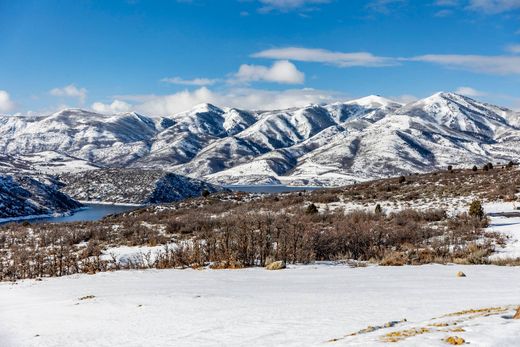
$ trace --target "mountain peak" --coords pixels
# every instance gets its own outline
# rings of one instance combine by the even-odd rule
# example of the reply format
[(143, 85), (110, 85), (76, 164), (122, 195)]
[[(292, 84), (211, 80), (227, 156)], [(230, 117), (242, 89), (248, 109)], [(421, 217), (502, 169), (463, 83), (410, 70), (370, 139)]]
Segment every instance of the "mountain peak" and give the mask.
[(203, 112), (214, 112), (223, 113), (224, 111), (220, 108), (210, 103), (203, 103), (196, 105), (189, 111), (192, 112), (198, 112), (196, 113)]
[(346, 104), (354, 104), (359, 105), (365, 107), (373, 108), (377, 108), (386, 107), (392, 105), (401, 105), (401, 104), (392, 100), (382, 97), (378, 95), (370, 95), (364, 97), (348, 101)]

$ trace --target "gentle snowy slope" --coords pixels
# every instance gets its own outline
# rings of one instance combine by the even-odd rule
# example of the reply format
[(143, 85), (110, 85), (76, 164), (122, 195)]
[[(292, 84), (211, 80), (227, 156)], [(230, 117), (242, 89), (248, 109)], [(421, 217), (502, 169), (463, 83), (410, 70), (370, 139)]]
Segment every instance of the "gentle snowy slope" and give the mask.
[[(30, 281), (21, 281), (16, 284), (0, 283), (0, 344), (7, 347), (24, 346), (141, 346), (145, 345), (162, 346), (266, 346), (274, 345), (297, 346), (345, 345), (375, 346), (384, 345), (382, 338), (390, 332), (426, 327), (431, 331), (402, 340), (398, 345), (413, 346), (445, 346), (444, 338), (458, 335), (474, 346), (511, 346), (517, 341), (520, 321), (510, 319), (514, 306), (520, 304), (520, 273), (515, 267), (430, 265), (424, 266), (350, 268), (344, 265), (335, 266), (316, 265), (291, 267), (281, 271), (268, 271), (260, 268), (237, 270), (166, 270), (122, 271)], [(439, 319), (431, 319), (459, 311), (497, 306), (496, 314), (469, 319), (470, 313)], [(392, 327), (350, 337), (344, 336), (371, 326), (375, 327), (404, 319), (408, 320)], [(462, 331), (448, 332), (449, 327), (429, 325), (459, 319)], [(468, 277), (458, 279), (456, 271), (463, 271)], [(341, 339), (332, 344), (331, 339)]]

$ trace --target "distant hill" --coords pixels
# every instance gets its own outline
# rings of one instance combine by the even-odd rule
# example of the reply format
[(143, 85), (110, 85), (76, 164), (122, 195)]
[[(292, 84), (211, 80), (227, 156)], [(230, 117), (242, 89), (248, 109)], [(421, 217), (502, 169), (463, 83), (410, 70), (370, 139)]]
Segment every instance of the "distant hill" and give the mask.
[(81, 201), (96, 201), (116, 203), (148, 204), (167, 203), (193, 197), (201, 196), (205, 191), (211, 193), (224, 190), (223, 188), (195, 179), (159, 170), (121, 169), (102, 169), (86, 171), (79, 173), (62, 174), (58, 177), (64, 185), (61, 191)]

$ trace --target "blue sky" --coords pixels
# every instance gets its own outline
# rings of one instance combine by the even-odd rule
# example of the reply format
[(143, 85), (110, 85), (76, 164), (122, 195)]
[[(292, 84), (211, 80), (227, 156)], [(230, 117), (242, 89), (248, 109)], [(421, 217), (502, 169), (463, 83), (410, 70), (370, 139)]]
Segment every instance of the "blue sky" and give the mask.
[(202, 102), (254, 109), (298, 106), (313, 102), (326, 102), (376, 94), (403, 101), (424, 97), (439, 91), (457, 91), (482, 100), (520, 109), (520, 0), (206, 0), (102, 1), (0, 0), (0, 113), (48, 113), (64, 107), (80, 107), (105, 112), (136, 111), (152, 115), (163, 115), (184, 110)]

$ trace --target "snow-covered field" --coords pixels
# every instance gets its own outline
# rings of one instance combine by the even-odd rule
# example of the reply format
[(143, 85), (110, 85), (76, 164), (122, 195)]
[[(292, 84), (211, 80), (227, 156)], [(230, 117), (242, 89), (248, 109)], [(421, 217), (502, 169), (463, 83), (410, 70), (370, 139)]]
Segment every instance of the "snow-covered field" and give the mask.
[[(7, 346), (239, 346), (380, 345), (387, 339), (414, 331), (423, 333), (403, 339), (396, 345), (446, 345), (443, 339), (456, 335), (475, 346), (514, 346), (517, 342), (520, 321), (511, 319), (515, 305), (520, 304), (520, 271), (515, 267), (439, 265), (392, 267), (373, 266), (353, 268), (343, 265), (320, 264), (294, 267), (280, 271), (268, 271), (260, 268), (237, 270), (164, 270), (124, 271), (19, 282), (15, 284), (0, 283), (0, 345)], [(433, 319), (456, 311), (499, 307), (487, 312), (473, 312)], [(392, 327), (377, 329), (387, 322), (407, 320)], [(369, 327), (375, 327), (357, 335), (345, 336)], [(457, 271), (463, 271), (468, 277), (456, 277)], [(409, 331), (405, 333), (386, 334), (397, 331)]]

